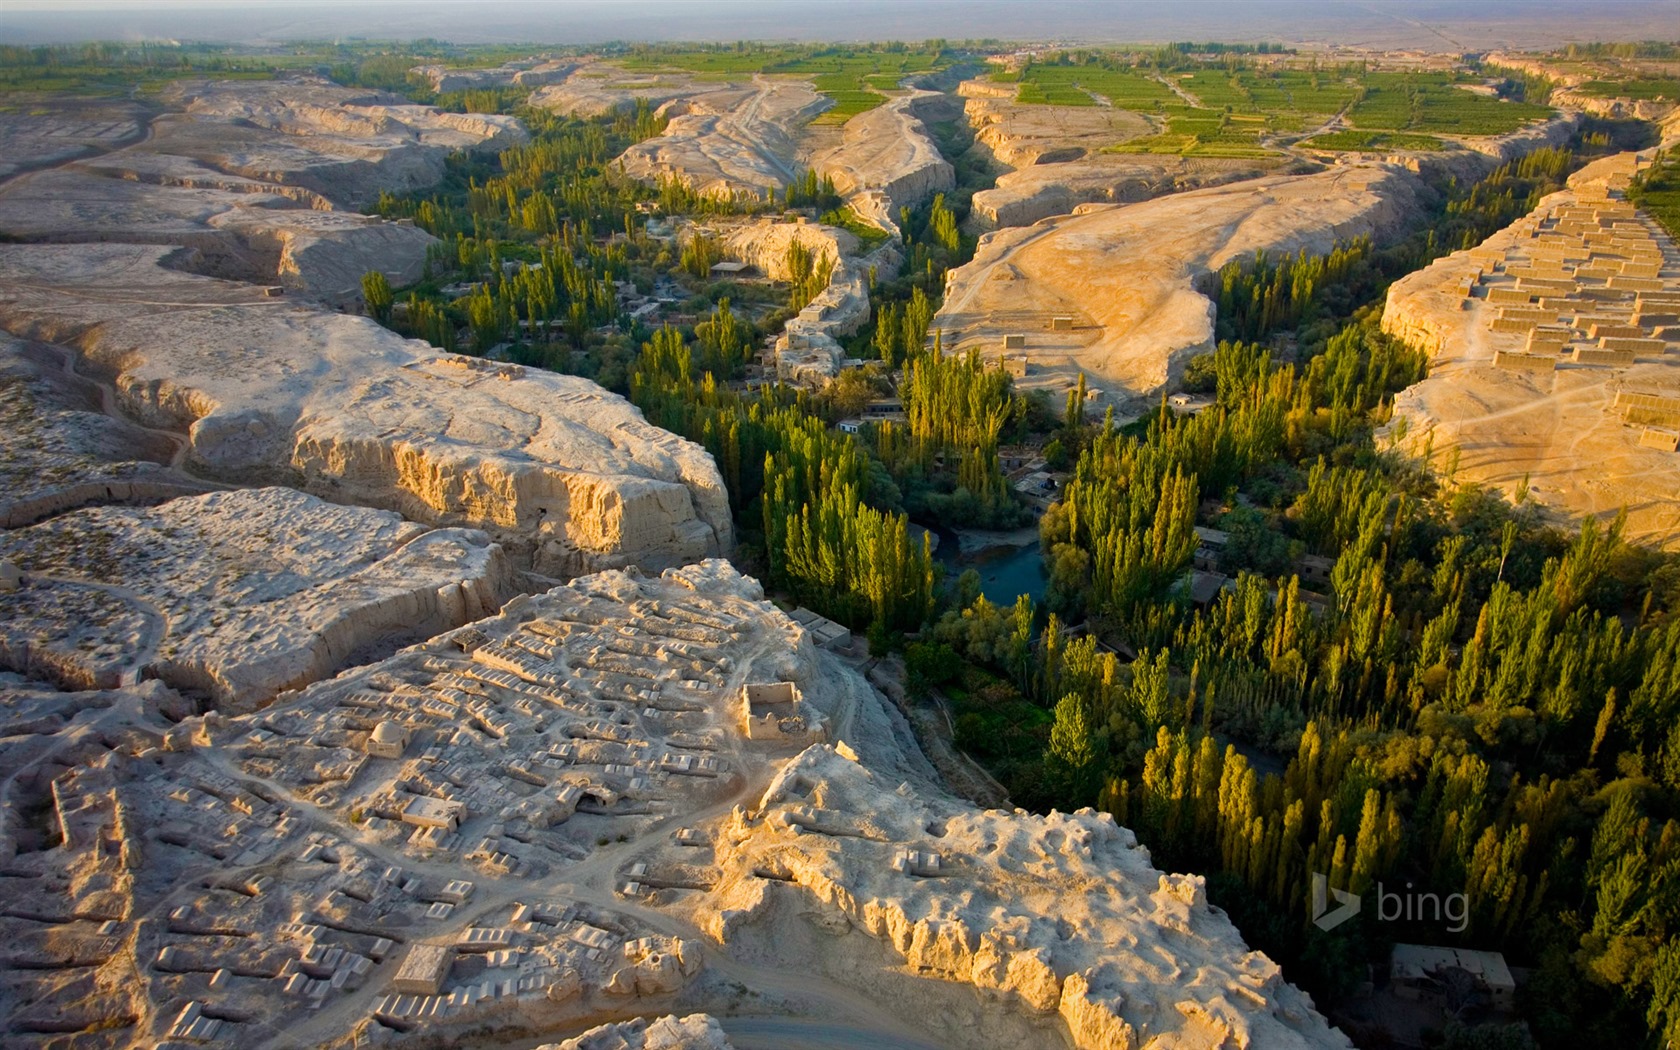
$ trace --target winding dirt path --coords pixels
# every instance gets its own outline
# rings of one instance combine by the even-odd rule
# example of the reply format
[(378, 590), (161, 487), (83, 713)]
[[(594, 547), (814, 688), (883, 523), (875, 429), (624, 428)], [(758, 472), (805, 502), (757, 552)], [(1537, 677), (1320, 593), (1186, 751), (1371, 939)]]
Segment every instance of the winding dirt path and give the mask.
[(114, 386), (105, 380), (81, 374), (76, 367), (78, 356), (74, 350), (56, 343), (38, 343), (59, 357), (60, 370), (75, 385), (80, 385), (95, 390), (99, 396), (101, 412), (105, 415), (118, 419), (127, 425), (157, 437), (171, 446), (174, 450), (167, 464), (172, 469), (190, 474), (183, 465), (192, 445), (186, 436), (176, 431), (153, 427), (134, 420), (122, 413), (117, 405)]
[[(149, 142), (155, 135), (154, 122), (164, 111), (157, 109), (145, 112), (140, 121), (140, 134), (125, 140), (116, 140), (108, 146), (87, 144), (87, 152), (35, 165), (24, 165), (6, 176), (0, 176), (0, 188), (25, 179), (29, 177), (101, 156), (107, 156)], [(129, 94), (132, 101), (134, 92)]]

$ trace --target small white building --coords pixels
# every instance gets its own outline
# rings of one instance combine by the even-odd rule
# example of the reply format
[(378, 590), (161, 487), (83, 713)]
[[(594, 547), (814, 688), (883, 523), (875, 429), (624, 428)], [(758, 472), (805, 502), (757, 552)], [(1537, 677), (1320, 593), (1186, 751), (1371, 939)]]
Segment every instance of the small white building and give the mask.
[(799, 607), (789, 614), (790, 618), (804, 627), (819, 647), (832, 650), (850, 650), (852, 643), (852, 632), (843, 625), (828, 619), (807, 608)]
[(744, 684), (740, 701), (744, 733), (750, 741), (781, 741), (804, 745), (823, 741), (826, 736), (822, 717), (801, 700), (798, 686), (792, 682)]
[(387, 759), (400, 759), (410, 741), (410, 735), (407, 728), (395, 722), (386, 720), (378, 723), (370, 734), (365, 746), (366, 753), (372, 757)]
[(412, 946), (391, 982), (391, 990), (398, 993), (420, 995), (435, 995), (440, 992), (453, 962), (454, 950), (451, 946), (419, 943)]
[(459, 828), (464, 807), (460, 803), (424, 795), (415, 795), (401, 812), (401, 821), (424, 828), (434, 828), (452, 831)]
[(710, 274), (713, 278), (726, 279), (739, 278), (751, 275), (754, 268), (749, 264), (744, 262), (727, 260), (715, 263), (710, 268)]
[(943, 872), (942, 856), (936, 852), (924, 850), (905, 850), (899, 854), (894, 863), (895, 870), (917, 877), (928, 878), (940, 876)]
[(1509, 1011), (1514, 1007), (1515, 981), (1502, 955), (1497, 952), (1412, 944), (1396, 944), (1391, 955), (1390, 977), (1398, 997), (1416, 1000), (1434, 999), (1443, 995), (1448, 987), (1449, 971), (1456, 970), (1468, 975), (1476, 988), (1486, 994), (1495, 1009)]

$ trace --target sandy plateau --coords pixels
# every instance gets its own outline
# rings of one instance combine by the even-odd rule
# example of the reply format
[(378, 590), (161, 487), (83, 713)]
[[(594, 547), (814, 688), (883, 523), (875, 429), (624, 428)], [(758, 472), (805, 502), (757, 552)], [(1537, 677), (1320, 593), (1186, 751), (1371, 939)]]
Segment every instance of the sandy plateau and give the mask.
[(1217, 159), (1102, 152), (1105, 148), (1153, 133), (1154, 127), (1140, 114), (1112, 107), (1021, 104), (1013, 101), (1014, 86), (967, 80), (958, 89), (964, 97), (966, 119), (975, 131), (976, 143), (1002, 171), (995, 186), (976, 193), (968, 223), (975, 232), (1028, 224), (1053, 216), (1065, 215), (1084, 203), (1135, 203), (1166, 194), (1256, 177), (1294, 163), (1283, 155), (1273, 159)]
[[(1620, 198), (1628, 178), (1644, 162), (1635, 154), (1623, 154), (1596, 162), (1571, 176), (1570, 189), (1551, 195), (1534, 212), (1471, 250), (1452, 254), (1392, 285), (1383, 317), (1383, 329), (1431, 353), (1430, 375), (1397, 397), (1396, 414), (1405, 426), (1389, 432), (1414, 451), (1432, 450), (1439, 469), (1455, 469), (1457, 478), (1498, 488), (1514, 499), (1528, 499), (1565, 523), (1589, 514), (1609, 520), (1626, 507), (1628, 536), (1668, 549), (1680, 544), (1680, 459), (1674, 452), (1680, 441), (1680, 252), (1663, 229)], [(1625, 266), (1643, 276), (1619, 277)]]
[[(207, 273), (267, 282), (329, 298), (354, 297), (363, 271), (380, 267), (401, 283), (417, 279), (430, 237), (421, 230), (346, 211), (372, 200), (381, 188), (397, 192), (429, 185), (441, 177), (445, 156), (454, 150), (501, 149), (524, 139), (524, 129), (508, 117), (444, 113), (387, 95), (307, 80), (288, 83), (187, 83), (166, 91), (161, 113), (126, 112), (125, 119), (94, 127), (81, 104), (56, 100), (43, 115), (26, 118), (21, 127), (9, 120), (4, 139), (18, 148), (8, 159), (16, 169), (39, 168), (0, 185), (0, 233), (31, 241), (138, 242), (188, 246), (195, 252), (184, 264)], [(120, 146), (81, 160), (79, 153), (112, 145)]]
[(7, 114), (0, 127), (0, 181), (24, 171), (59, 164), (133, 143), (146, 135), (149, 114), (147, 106), (131, 100), (92, 99), (84, 100), (60, 99), (52, 107), (32, 106), (29, 114)]
[(501, 552), (481, 531), (425, 528), (386, 511), (340, 507), (289, 489), (269, 488), (178, 498), (155, 508), (96, 507), (63, 514), (31, 527), (0, 532), (0, 555), (23, 571), (22, 586), (0, 595), (0, 614), (8, 623), (0, 661), (76, 688), (107, 688), (145, 677), (207, 693), (224, 708), (241, 709), (265, 702), (283, 689), (313, 682), (337, 670), (362, 646), (406, 635), (419, 639), (482, 617), (512, 593), (512, 572)]
[(142, 427), (109, 411), (100, 385), (76, 376), (69, 368), (72, 357), (61, 350), (0, 335), (0, 426), (8, 433), (0, 466), (0, 526), (10, 528), (28, 524), (84, 504), (109, 502), (142, 503), (203, 491), (207, 484), (170, 467), (186, 447), (179, 434)]
[(1397, 231), (1419, 206), (1422, 183), (1402, 169), (1376, 165), (1341, 167), (1312, 176), (1269, 176), (1123, 206), (1082, 206), (1075, 214), (984, 235), (974, 261), (952, 272), (934, 327), (944, 331), (947, 346), (979, 348), (989, 359), (1002, 353), (1006, 335), (1025, 335), (1025, 348), (1008, 352), (1027, 361), (1026, 386), (1066, 387), (1081, 370), (1122, 413), (1165, 386), (1189, 357), (1213, 347), (1215, 305), (1195, 289), (1197, 280), (1225, 264), (1261, 252), (1327, 252), (1338, 240)]
[(494, 532), (525, 565), (555, 575), (635, 562), (661, 568), (728, 549), (732, 534), (721, 477), (703, 449), (647, 424), (633, 405), (583, 379), (449, 355), (392, 333), (369, 320), (262, 295), (258, 288), (170, 270), (168, 248), (108, 245), (0, 245), (0, 326), (59, 346), (92, 374), (110, 382), (124, 411), (151, 426), (179, 433), (187, 445), (183, 466), (214, 480), (292, 483), (329, 498), (387, 507), (432, 524), (480, 527)]
[[(563, 1036), (628, 1016), (718, 1011), (723, 1032), (773, 1021), (879, 1042), (988, 1047), (1336, 1047), (1348, 1045), (1206, 899), (1199, 878), (1159, 874), (1133, 837), (1103, 815), (980, 811), (944, 796), (894, 708), (723, 561), (705, 562), (652, 579), (609, 571), (510, 602), (499, 614), (235, 717), (219, 712), (168, 722), (186, 706), (159, 683), (81, 696), (76, 738), (49, 697), (20, 686), (15, 706), (34, 731), (6, 737), (4, 876), (13, 905), (1, 922), (14, 961), (0, 985), (16, 1033), (30, 1038), (99, 1017), (120, 1018), (133, 1046), (183, 1039), (241, 1046), (377, 1045), (542, 1031)], [(718, 1025), (693, 1016), (619, 1028), (631, 1046), (720, 1046)], [(16, 815), (46, 803), (51, 846)]]

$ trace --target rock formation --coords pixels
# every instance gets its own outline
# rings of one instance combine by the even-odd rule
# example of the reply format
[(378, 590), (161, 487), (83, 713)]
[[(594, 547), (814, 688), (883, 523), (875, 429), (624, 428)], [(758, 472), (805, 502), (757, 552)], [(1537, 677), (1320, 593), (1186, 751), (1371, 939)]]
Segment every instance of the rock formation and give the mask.
[(399, 96), (331, 86), (321, 81), (218, 83), (185, 87), (165, 100), (184, 109), (184, 118), (167, 118), (166, 126), (154, 126), (154, 138), (163, 141), (153, 152), (162, 153), (177, 143), (188, 148), (185, 154), (227, 172), (277, 184), (304, 186), (346, 208), (371, 202), (381, 190), (400, 192), (427, 187), (439, 180), (447, 154), (465, 150), (499, 150), (524, 142), (527, 134), (517, 120), (506, 116), (448, 112), (407, 102)]
[(1545, 57), (1512, 52), (1492, 51), (1483, 60), (1491, 67), (1515, 71), (1546, 79), (1553, 83), (1553, 90), (1548, 100), (1550, 104), (1612, 119), (1632, 119), (1660, 121), (1677, 111), (1674, 99), (1636, 99), (1625, 96), (1607, 96), (1587, 93), (1581, 89), (1585, 83), (1601, 76), (1606, 70), (1593, 68), (1591, 63), (1557, 62)]
[(750, 85), (729, 86), (673, 99), (659, 108), (669, 120), (663, 134), (630, 147), (619, 159), (630, 176), (651, 183), (663, 178), (676, 178), (701, 195), (762, 194), (780, 189), (798, 175), (799, 134), (807, 123), (833, 103), (804, 83), (759, 76)]
[(842, 144), (812, 156), (810, 167), (832, 179), (837, 190), (860, 216), (897, 238), (900, 234), (898, 222), (900, 208), (916, 206), (936, 194), (954, 189), (954, 170), (941, 154), (914, 109), (923, 97), (939, 97), (930, 92), (917, 92), (897, 98), (848, 120), (842, 129)]
[(694, 74), (678, 70), (650, 72), (625, 70), (608, 62), (584, 62), (562, 82), (542, 87), (531, 95), (530, 105), (585, 119), (607, 115), (646, 102), (653, 110), (674, 99), (719, 90), (726, 85), (714, 80), (702, 80)]
[(844, 360), (844, 350), (838, 338), (853, 333), (870, 319), (869, 279), (888, 280), (896, 276), (904, 261), (895, 237), (866, 255), (860, 255), (857, 238), (851, 232), (820, 224), (766, 219), (728, 225), (718, 230), (726, 255), (751, 264), (773, 280), (788, 280), (791, 276), (788, 265), (790, 247), (797, 241), (816, 259), (833, 265), (829, 284), (786, 324), (774, 347), (777, 375), (785, 381), (821, 385), (836, 376)]
[[(205, 273), (270, 283), (338, 302), (357, 297), (361, 273), (379, 267), (398, 283), (415, 280), (431, 237), (411, 226), (353, 213), (384, 189), (399, 193), (436, 183), (449, 152), (501, 148), (523, 141), (524, 130), (510, 117), (445, 113), (375, 92), (341, 88), (307, 79), (288, 82), (200, 83), (174, 86), (164, 93), (165, 112), (150, 118), (139, 141), (85, 160), (72, 160), (15, 178), (0, 189), (0, 232), (31, 241), (148, 243), (188, 246), (198, 253), (189, 264)], [(27, 166), (44, 168), (50, 161), (37, 156)]]
[(557, 1044), (546, 1044), (537, 1050), (734, 1050), (722, 1028), (714, 1018), (703, 1014), (692, 1014), (681, 1018), (667, 1015), (650, 1021), (641, 1018), (597, 1026), (580, 1036)]
[[(1190, 356), (1213, 348), (1215, 306), (1195, 288), (1200, 279), (1229, 262), (1263, 252), (1327, 252), (1339, 239), (1396, 233), (1419, 208), (1422, 182), (1401, 168), (1354, 164), (1311, 176), (1269, 176), (1123, 206), (1084, 205), (1073, 215), (984, 235), (974, 260), (950, 274), (943, 305), (934, 322), (951, 348), (979, 347), (987, 356), (1002, 350), (1005, 335), (1024, 334), (1029, 374), (1024, 385), (1065, 384), (1081, 370), (1123, 409), (1160, 390)], [(1054, 327), (1056, 317), (1068, 318), (1065, 328)]]
[(178, 498), (155, 508), (98, 507), (66, 513), (31, 527), (0, 532), (0, 557), (23, 571), (22, 586), (0, 595), (0, 618), (8, 623), (0, 644), (0, 663), (12, 670), (46, 676), (73, 688), (110, 688), (145, 677), (208, 694), (225, 709), (250, 709), (281, 692), (328, 676), (366, 644), (404, 637), (419, 639), (494, 612), (512, 591), (512, 575), (500, 549), (481, 532), (455, 529), (431, 530), (384, 511), (340, 507), (288, 489), (269, 488)]
[[(436, 239), (407, 222), (369, 223), (365, 217), (342, 212), (293, 210), (260, 215), (241, 209), (210, 218), (212, 228), (230, 233), (258, 263), (261, 272), (271, 272), (277, 284), (286, 290), (337, 302), (360, 301), (362, 276), (375, 268), (385, 273), (391, 284), (398, 287), (418, 281), (424, 276), (425, 251)], [(183, 269), (217, 275), (222, 271), (216, 261), (200, 252), (177, 263)]]
[(0, 429), (6, 436), (0, 455), (0, 528), (28, 525), (68, 509), (92, 503), (150, 503), (204, 490), (205, 484), (169, 467), (185, 443), (176, 433), (149, 430), (106, 412), (100, 387), (68, 370), (69, 356), (58, 350), (0, 334)]
[(410, 75), (424, 78), (435, 92), (443, 93), (504, 87), (539, 87), (563, 82), (576, 67), (576, 63), (567, 60), (533, 58), (508, 63), (492, 68), (461, 68), (439, 65), (422, 65), (410, 70)]
[(837, 190), (864, 219), (896, 236), (899, 207), (914, 205), (954, 186), (953, 171), (931, 139), (915, 110), (935, 94), (913, 91), (847, 120), (838, 133), (839, 143), (827, 145), (828, 137), (811, 135), (808, 122), (832, 106), (832, 100), (796, 78), (759, 76), (729, 84), (679, 71), (630, 72), (605, 63), (584, 65), (563, 82), (535, 92), (532, 104), (579, 116), (595, 116), (646, 101), (670, 121), (661, 136), (632, 146), (621, 158), (628, 174), (647, 182), (674, 177), (701, 194), (763, 193), (778, 190), (808, 168), (833, 179)]
[(486, 528), (524, 563), (557, 576), (632, 563), (659, 568), (726, 551), (733, 539), (722, 479), (704, 449), (647, 424), (631, 404), (583, 379), (445, 354), (361, 319), (266, 297), (257, 289), (165, 269), (166, 249), (107, 245), (0, 245), (0, 327), (73, 347), (86, 368), (110, 380), (122, 409), (147, 424), (185, 434), (185, 465), (216, 480), (291, 483), (327, 497), (397, 510), (420, 522)]
[[(886, 944), (912, 973), (973, 986), (987, 1000), (1056, 1030), (1058, 1017), (1075, 1048), (1151, 1045), (1279, 1048), (1348, 1045), (1315, 1023), (1311, 1001), (1283, 980), (1275, 962), (1245, 949), (1225, 914), (1208, 905), (1200, 877), (1160, 874), (1129, 831), (1093, 811), (1045, 816), (975, 810), (939, 795), (898, 788), (827, 746), (816, 746), (783, 766), (752, 813), (739, 809), (720, 830), (716, 857), (721, 876), (710, 930), (727, 945), (754, 922), (785, 923), (813, 904), (820, 912), (813, 921), (833, 939), (864, 936)], [(1002, 1045), (981, 1035), (968, 1045)]]
[[(0, 782), (0, 848), (15, 894), (0, 926), (16, 964), (0, 974), (0, 998), (13, 1034), (77, 1031), (98, 1022), (112, 1047), (209, 1040), (240, 1046), (428, 1045), (432, 1041), (585, 1031), (562, 1047), (722, 1048), (731, 1025), (787, 1037), (838, 1031), (878, 1045), (1277, 1048), (1348, 1046), (1205, 899), (1199, 878), (1160, 874), (1133, 838), (1106, 817), (976, 810), (944, 795), (893, 707), (724, 561), (710, 561), (650, 578), (609, 571), (508, 603), (501, 613), (238, 716), (198, 714), (158, 683), (82, 696), (87, 713), (72, 723), (43, 691), (16, 681)], [(747, 685), (797, 696), (809, 730), (840, 740), (834, 747), (747, 737)], [(79, 981), (86, 967), (120, 969), (126, 980)], [(652, 1018), (597, 1027), (602, 1017)]]
[(838, 266), (845, 257), (858, 255), (860, 242), (852, 232), (813, 222), (792, 222), (768, 218), (717, 226), (713, 232), (719, 237), (723, 251), (729, 258), (748, 263), (772, 280), (787, 281), (793, 276), (789, 268), (790, 249), (797, 241), (815, 260)]
[[(1640, 161), (1631, 153), (1596, 161), (1571, 177), (1570, 189), (1547, 197), (1534, 212), (1469, 250), (1445, 257), (1390, 286), (1382, 329), (1431, 354), (1429, 377), (1397, 396), (1392, 436), (1417, 453), (1429, 446), (1459, 481), (1483, 484), (1544, 509), (1567, 527), (1586, 514), (1609, 520), (1625, 507), (1628, 537), (1660, 547), (1680, 545), (1680, 510), (1672, 499), (1680, 487), (1680, 461), (1671, 438), (1680, 427), (1680, 329), (1648, 319), (1680, 314), (1680, 257), (1665, 232), (1646, 216), (1633, 221), (1632, 208), (1614, 199)], [(1636, 241), (1650, 243), (1658, 277), (1634, 279), (1661, 291), (1618, 290), (1597, 266), (1619, 267)], [(1621, 204), (1614, 221), (1628, 223), (1639, 236), (1614, 235), (1592, 222), (1586, 235), (1563, 236), (1558, 225)], [(1544, 291), (1526, 295), (1522, 286), (1536, 280)], [(1555, 255), (1541, 245), (1558, 243)]]

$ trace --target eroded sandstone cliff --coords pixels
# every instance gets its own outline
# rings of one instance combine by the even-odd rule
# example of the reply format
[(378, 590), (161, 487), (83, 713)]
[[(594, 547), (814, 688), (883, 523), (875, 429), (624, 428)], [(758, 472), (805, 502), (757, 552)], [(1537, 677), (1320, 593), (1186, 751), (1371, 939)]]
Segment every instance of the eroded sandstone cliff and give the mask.
[(493, 613), (514, 590), (513, 574), (499, 547), (477, 530), (429, 529), (388, 512), (338, 506), (289, 489), (265, 488), (178, 498), (154, 508), (98, 507), (66, 513), (31, 527), (0, 532), (0, 558), (23, 572), (21, 587), (0, 593), (0, 616), (8, 625), (0, 640), (0, 661), (8, 668), (83, 689), (107, 689), (149, 677), (208, 695), (227, 710), (249, 710), (282, 691), (328, 677), (365, 646), (398, 638), (417, 640)]
[(672, 565), (728, 550), (733, 540), (726, 495), (714, 462), (702, 448), (646, 423), (636, 407), (584, 379), (448, 355), (362, 319), (265, 297), (258, 290), (167, 269), (165, 249), (124, 246), (11, 245), (0, 248), (0, 326), (73, 349), (88, 369), (108, 379), (124, 409), (147, 425), (181, 432), (187, 441), (186, 465), (216, 480), (293, 484), (331, 498), (393, 509), (430, 524), (487, 528), (525, 564), (556, 576), (627, 564)]
[[(1680, 295), (1680, 273), (1672, 240), (1649, 216), (1614, 217), (1642, 235), (1616, 243), (1593, 222), (1593, 245), (1577, 235), (1567, 252), (1580, 263), (1535, 263), (1545, 241), (1564, 245), (1558, 222), (1610, 205), (1641, 162), (1635, 154), (1621, 154), (1596, 161), (1570, 176), (1569, 189), (1544, 198), (1535, 211), (1471, 249), (1449, 255), (1391, 285), (1382, 318), (1383, 330), (1430, 354), (1429, 376), (1397, 396), (1390, 436), (1416, 455), (1428, 450), (1460, 481), (1486, 485), (1541, 510), (1568, 528), (1590, 514), (1607, 522), (1626, 509), (1628, 537), (1660, 547), (1680, 545), (1680, 458), (1665, 441), (1680, 424), (1680, 330), (1642, 319), (1673, 312), (1669, 305), (1638, 306), (1640, 295)], [(1613, 288), (1602, 267), (1617, 268), (1637, 241), (1658, 265), (1656, 278), (1638, 279), (1652, 292)], [(1650, 398), (1651, 412), (1630, 408), (1630, 399)], [(1543, 281), (1531, 295), (1524, 287), (1537, 276)]]
[[(0, 232), (31, 241), (148, 243), (188, 246), (197, 252), (189, 264), (204, 273), (282, 285), (290, 290), (338, 302), (355, 299), (363, 272), (382, 268), (396, 284), (417, 280), (431, 237), (422, 231), (355, 212), (385, 190), (398, 193), (435, 184), (451, 152), (500, 149), (524, 141), (525, 131), (512, 117), (441, 112), (381, 93), (337, 87), (311, 77), (271, 82), (191, 82), (175, 85), (163, 93), (164, 111), (148, 118), (142, 136), (98, 156), (59, 164), (23, 159), (19, 166), (43, 167), (0, 186)], [(40, 135), (23, 141), (26, 148), (45, 149)]]
[(860, 216), (896, 237), (899, 233), (900, 209), (921, 204), (934, 195), (954, 189), (954, 170), (933, 142), (916, 109), (920, 99), (938, 97), (930, 92), (916, 92), (896, 98), (848, 120), (842, 129), (842, 144), (812, 156), (810, 167), (832, 179), (837, 190)]
[[(0, 675), (16, 717), (0, 741), (0, 765), (21, 771), (52, 762), (54, 777), (12, 776), (0, 814), (0, 849), (17, 889), (0, 927), (20, 964), (0, 979), (0, 1001), (20, 1025), (85, 1025), (103, 1016), (110, 1046), (141, 1047), (188, 1035), (244, 1046), (416, 1046), (473, 1039), (669, 1049), (720, 1050), (737, 1030), (757, 1044), (833, 1038), (854, 1045), (1291, 1050), (1349, 1045), (1205, 897), (1200, 879), (1157, 871), (1131, 834), (1103, 815), (980, 811), (943, 793), (892, 706), (725, 561), (709, 561), (660, 576), (606, 572), (510, 602), (499, 613), (238, 716), (200, 714), (158, 682), (66, 698)], [(121, 967), (125, 981), (65, 980), (64, 957)], [(45, 806), (57, 828), (49, 840), (26, 815)], [(37, 917), (66, 915), (48, 940)]]
[(833, 104), (832, 100), (815, 92), (807, 83), (757, 76), (749, 83), (678, 96), (658, 108), (668, 121), (663, 134), (631, 146), (619, 159), (629, 176), (651, 183), (664, 178), (676, 179), (701, 195), (763, 194), (779, 190), (798, 175), (799, 136), (807, 122)]
[[(892, 784), (828, 747), (812, 747), (782, 767), (753, 811), (739, 810), (719, 829), (717, 855), (721, 878), (710, 913), (711, 932), (727, 945), (754, 923), (786, 924), (804, 907), (818, 907), (817, 924), (836, 940), (861, 936), (881, 941), (915, 974), (967, 985), (1013, 1013), (1064, 1023), (1072, 1046), (1084, 1049), (1143, 1046), (1295, 1048), (1351, 1045), (1319, 1021), (1309, 998), (1283, 981), (1276, 963), (1246, 948), (1228, 918), (1207, 903), (1201, 878), (1157, 872), (1131, 832), (1092, 810), (1042, 817), (973, 808)], [(1000, 1045), (978, 1032), (972, 1046)]]
[(974, 260), (949, 275), (944, 302), (933, 325), (944, 332), (947, 346), (976, 347), (989, 356), (1002, 351), (1005, 335), (1024, 335), (1028, 385), (1067, 384), (1081, 370), (1121, 411), (1165, 387), (1190, 356), (1213, 348), (1214, 304), (1197, 290), (1198, 282), (1230, 261), (1251, 258), (1256, 252), (1317, 253), (1359, 235), (1394, 235), (1421, 209), (1423, 181), (1400, 167), (1351, 164), (1310, 176), (1268, 176), (1122, 206), (1084, 205), (1071, 215), (983, 235)]

